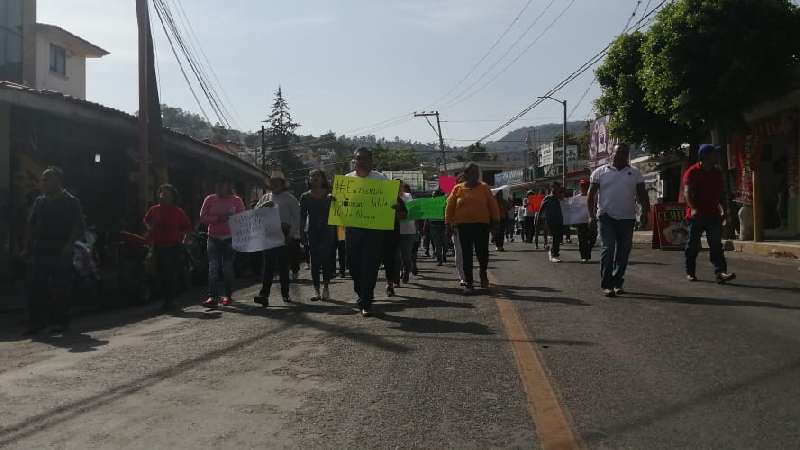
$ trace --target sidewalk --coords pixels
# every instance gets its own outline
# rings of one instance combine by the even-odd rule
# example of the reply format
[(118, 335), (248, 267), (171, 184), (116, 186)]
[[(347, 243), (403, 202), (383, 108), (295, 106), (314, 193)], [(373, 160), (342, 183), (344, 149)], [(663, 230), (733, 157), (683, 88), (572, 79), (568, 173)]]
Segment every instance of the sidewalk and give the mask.
[[(796, 260), (800, 261), (800, 241), (770, 241), (760, 242), (731, 240), (724, 241), (725, 250), (741, 253), (758, 256), (782, 259), (787, 260)], [(652, 231), (636, 231), (634, 234), (634, 244), (644, 245), (652, 243)], [(702, 240), (703, 246), (706, 247), (706, 241)]]

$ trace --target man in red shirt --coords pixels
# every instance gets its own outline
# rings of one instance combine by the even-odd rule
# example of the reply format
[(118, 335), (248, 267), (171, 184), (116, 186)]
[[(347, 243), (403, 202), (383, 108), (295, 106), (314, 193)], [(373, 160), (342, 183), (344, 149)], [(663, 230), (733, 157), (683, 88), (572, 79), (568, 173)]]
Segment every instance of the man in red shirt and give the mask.
[(703, 144), (698, 151), (699, 162), (689, 167), (683, 177), (684, 192), (688, 206), (686, 214), (686, 218), (689, 224), (689, 239), (685, 251), (687, 280), (696, 282), (696, 260), (701, 248), (700, 241), (705, 231), (710, 253), (710, 261), (714, 267), (717, 283), (723, 283), (735, 279), (736, 274), (727, 272), (727, 265), (721, 240), (722, 224), (722, 217), (725, 210), (721, 200), (723, 193), (723, 176), (721, 171), (717, 166), (718, 158), (717, 149), (709, 144)]

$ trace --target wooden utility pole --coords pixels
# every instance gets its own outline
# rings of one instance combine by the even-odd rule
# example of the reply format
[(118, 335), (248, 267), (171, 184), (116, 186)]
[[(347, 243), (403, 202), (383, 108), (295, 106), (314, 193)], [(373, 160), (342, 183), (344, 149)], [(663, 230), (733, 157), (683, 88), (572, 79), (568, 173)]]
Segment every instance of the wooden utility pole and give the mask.
[(435, 117), (437, 124), (437, 134), (439, 139), (439, 143), (442, 159), (443, 168), (446, 173), (447, 171), (447, 166), (445, 150), (442, 132), (440, 122), (440, 116), (438, 111), (429, 112), (415, 113), (414, 114), (415, 117)]
[(149, 162), (150, 158), (149, 137), (149, 93), (148, 72), (151, 63), (148, 52), (148, 42), (150, 34), (149, 12), (147, 0), (136, 0), (136, 8), (138, 31), (138, 67), (139, 101), (138, 133), (139, 145), (140, 168), (139, 179), (140, 210), (143, 216), (148, 207), (149, 189)]

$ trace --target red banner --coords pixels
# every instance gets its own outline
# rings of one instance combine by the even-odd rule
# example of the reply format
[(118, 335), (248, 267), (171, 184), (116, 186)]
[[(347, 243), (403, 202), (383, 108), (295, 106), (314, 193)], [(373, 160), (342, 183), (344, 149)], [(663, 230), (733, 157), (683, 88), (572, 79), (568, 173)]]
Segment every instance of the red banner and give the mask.
[(540, 209), (545, 196), (542, 194), (532, 194), (528, 196), (528, 204), (527, 211), (530, 213), (537, 213)]

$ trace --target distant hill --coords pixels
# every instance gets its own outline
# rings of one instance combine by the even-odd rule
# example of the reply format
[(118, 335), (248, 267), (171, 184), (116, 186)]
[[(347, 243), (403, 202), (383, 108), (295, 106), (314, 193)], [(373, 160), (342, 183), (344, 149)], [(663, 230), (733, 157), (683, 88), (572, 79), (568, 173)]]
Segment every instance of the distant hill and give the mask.
[[(519, 128), (510, 132), (496, 141), (487, 142), (485, 146), (491, 151), (499, 152), (498, 159), (510, 161), (525, 160), (525, 153), (528, 148), (526, 140), (530, 131), (532, 142), (532, 146), (535, 147), (541, 144), (551, 142), (553, 139), (562, 134), (562, 123), (552, 123), (546, 124)], [(582, 121), (567, 122), (567, 131), (574, 136), (581, 136), (586, 130), (588, 122)]]

